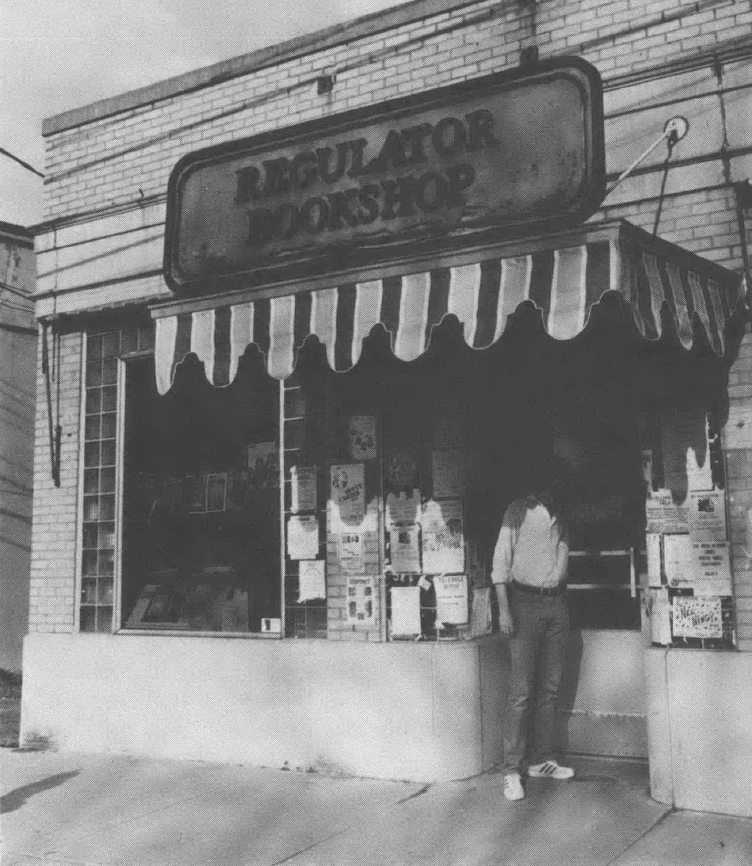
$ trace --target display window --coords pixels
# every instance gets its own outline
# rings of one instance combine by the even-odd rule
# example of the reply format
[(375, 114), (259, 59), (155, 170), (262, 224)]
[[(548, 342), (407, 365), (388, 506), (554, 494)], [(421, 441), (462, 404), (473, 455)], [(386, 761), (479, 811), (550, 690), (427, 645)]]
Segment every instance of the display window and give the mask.
[(259, 352), (249, 350), (233, 385), (223, 390), (208, 385), (198, 362), (191, 356), (178, 370), (173, 388), (162, 398), (155, 393), (153, 359), (135, 359), (126, 363), (123, 504), (122, 627), (126, 629), (278, 634), (280, 629), (279, 442), (279, 384), (265, 373)]

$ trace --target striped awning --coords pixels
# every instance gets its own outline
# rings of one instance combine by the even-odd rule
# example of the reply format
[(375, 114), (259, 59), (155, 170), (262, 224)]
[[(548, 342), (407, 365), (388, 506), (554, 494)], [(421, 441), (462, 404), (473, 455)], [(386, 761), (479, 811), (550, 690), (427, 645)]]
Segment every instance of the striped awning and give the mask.
[(415, 360), (428, 348), (433, 328), (451, 313), (461, 321), (467, 345), (483, 350), (501, 338), (509, 316), (525, 300), (539, 307), (549, 335), (562, 341), (578, 335), (586, 325), (591, 308), (609, 291), (619, 292), (629, 304), (637, 330), (647, 339), (660, 339), (662, 329), (661, 310), (665, 303), (672, 316), (683, 347), (692, 348), (694, 323), (697, 318), (716, 354), (724, 354), (726, 325), (745, 294), (741, 277), (620, 222), (616, 232), (590, 232), (581, 243), (541, 249), (400, 276), (298, 291), (282, 296), (229, 303), (208, 309), (188, 309), (167, 314), (157, 309), (155, 359), (158, 392), (165, 394), (171, 386), (177, 365), (191, 352), (203, 362), (207, 379), (219, 387), (233, 382), (240, 358), (251, 343), (263, 351), (270, 376), (283, 380), (293, 372), (298, 351), (307, 337), (314, 333), (325, 346), (331, 368), (340, 372), (352, 368), (360, 357), (363, 340), (378, 323), (391, 335), (393, 352), (403, 361)]

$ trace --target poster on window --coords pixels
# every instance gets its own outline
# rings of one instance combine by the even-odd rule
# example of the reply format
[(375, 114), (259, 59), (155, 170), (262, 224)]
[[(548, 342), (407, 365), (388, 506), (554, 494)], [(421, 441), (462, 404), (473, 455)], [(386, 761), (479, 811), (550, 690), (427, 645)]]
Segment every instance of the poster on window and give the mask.
[(373, 577), (360, 577), (349, 576), (347, 582), (347, 619), (350, 624), (375, 624), (375, 582)]
[(689, 585), (693, 568), (691, 540), (690, 535), (667, 535), (663, 537), (664, 549), (664, 567), (667, 583), (673, 587)]
[(287, 546), (288, 556), (294, 560), (302, 560), (315, 559), (319, 552), (319, 531), (318, 518), (314, 515), (293, 515), (288, 518), (287, 531)]
[(412, 450), (400, 448), (391, 455), (388, 462), (388, 479), (390, 490), (397, 491), (411, 489), (418, 485), (418, 466), (416, 454)]
[(655, 492), (646, 499), (647, 532), (651, 533), (687, 533), (689, 529), (689, 507), (687, 503), (675, 504), (670, 490), (662, 489)]
[(403, 491), (396, 493), (388, 493), (386, 501), (386, 522), (387, 526), (410, 523), (416, 522), (419, 518), (420, 502), (420, 492), (417, 488), (409, 492)]
[(423, 572), (429, 574), (454, 573), (465, 573), (463, 518), (462, 502), (455, 500), (436, 501), (432, 500), (425, 504), (422, 516), (422, 538)]
[(673, 633), (675, 637), (710, 639), (723, 637), (721, 598), (683, 596), (674, 598), (673, 605)]
[(391, 605), (391, 636), (395, 638), (400, 637), (418, 637), (421, 633), (420, 604), (420, 587), (399, 587), (395, 586), (390, 589)]
[(290, 471), (291, 475), (291, 512), (296, 513), (317, 510), (317, 482), (318, 470), (316, 466), (311, 467), (293, 466)]
[(690, 584), (694, 591), (694, 596), (730, 596), (732, 592), (728, 542), (702, 542), (692, 541), (693, 565)]
[(455, 498), (465, 496), (465, 476), (464, 455), (461, 449), (432, 450), (432, 472), (433, 494), (434, 498)]
[(391, 571), (400, 574), (420, 574), (419, 525), (413, 524), (396, 525), (389, 527), (389, 534), (391, 557)]
[(365, 554), (364, 533), (360, 531), (344, 531), (339, 534), (337, 540), (337, 553), (339, 570), (341, 574), (354, 575), (361, 575), (365, 570)]
[(721, 542), (726, 541), (725, 495), (723, 490), (711, 490), (707, 491), (690, 491), (688, 498), (688, 511), (690, 533), (694, 541)]
[(334, 522), (359, 525), (365, 516), (366, 508), (364, 469), (363, 463), (336, 464), (331, 467), (331, 499), (334, 512)]
[(298, 605), (307, 601), (326, 598), (325, 564), (324, 560), (317, 560), (301, 560), (299, 563), (299, 584)]
[(248, 443), (247, 450), (247, 466), (251, 473), (250, 480), (253, 485), (260, 489), (273, 489), (278, 488), (279, 480), (278, 476), (279, 470), (278, 447), (276, 442)]
[(349, 453), (352, 459), (358, 461), (373, 460), (377, 457), (376, 430), (376, 417), (371, 415), (354, 415), (349, 419), (348, 432)]
[(440, 574), (433, 578), (436, 597), (436, 621), (445, 624), (459, 625), (468, 623), (468, 604), (467, 577), (463, 574)]
[(648, 575), (648, 583), (649, 587), (660, 587), (662, 582), (661, 579), (661, 535), (653, 533), (648, 533), (646, 537), (646, 544)]

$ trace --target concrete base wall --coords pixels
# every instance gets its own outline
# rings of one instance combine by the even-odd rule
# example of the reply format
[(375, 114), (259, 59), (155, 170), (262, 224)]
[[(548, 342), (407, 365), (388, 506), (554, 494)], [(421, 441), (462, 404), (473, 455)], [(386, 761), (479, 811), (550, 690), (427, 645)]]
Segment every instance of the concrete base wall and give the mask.
[(277, 641), (169, 636), (31, 634), (25, 642), (21, 743), (64, 750), (245, 763), (269, 767), (321, 768), (370, 777), (436, 781), (464, 778), (482, 772), (502, 758), (500, 722), (504, 700), (505, 642), (495, 637), (468, 643), (359, 644), (310, 641)]
[(651, 793), (655, 799), (679, 808), (723, 813), (752, 817), (752, 788), (749, 769), (752, 765), (752, 654), (695, 650), (647, 649), (645, 655), (650, 753)]

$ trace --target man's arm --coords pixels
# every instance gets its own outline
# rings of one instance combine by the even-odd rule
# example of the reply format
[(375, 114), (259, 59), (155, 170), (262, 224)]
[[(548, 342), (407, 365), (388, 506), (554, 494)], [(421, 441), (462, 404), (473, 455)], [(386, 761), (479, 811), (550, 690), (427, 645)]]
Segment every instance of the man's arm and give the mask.
[(518, 519), (514, 507), (507, 509), (499, 533), (493, 558), (491, 578), (495, 588), (499, 611), (499, 631), (506, 636), (510, 636), (515, 628), (509, 605), (507, 590), (507, 586), (511, 579), (511, 570), (515, 545), (519, 531)]

